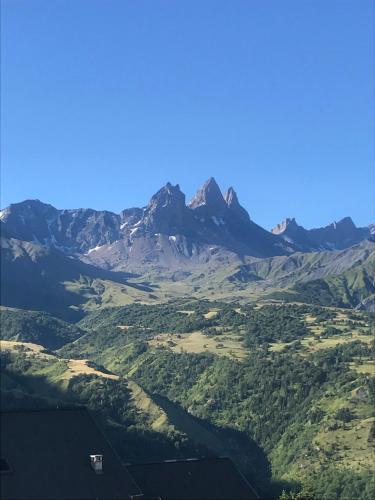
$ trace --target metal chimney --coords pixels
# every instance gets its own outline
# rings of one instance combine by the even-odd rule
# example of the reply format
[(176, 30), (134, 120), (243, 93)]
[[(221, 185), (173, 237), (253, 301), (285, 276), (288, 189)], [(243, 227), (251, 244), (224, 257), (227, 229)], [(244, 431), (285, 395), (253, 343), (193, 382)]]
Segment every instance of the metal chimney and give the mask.
[(92, 468), (95, 472), (97, 474), (103, 474), (103, 455), (101, 454), (92, 454), (94, 455), (90, 455), (90, 464)]

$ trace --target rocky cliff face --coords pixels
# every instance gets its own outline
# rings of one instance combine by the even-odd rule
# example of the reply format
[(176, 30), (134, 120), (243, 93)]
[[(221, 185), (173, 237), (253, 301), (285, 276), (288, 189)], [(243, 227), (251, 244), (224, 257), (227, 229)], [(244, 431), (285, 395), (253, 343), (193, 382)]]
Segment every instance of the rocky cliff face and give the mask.
[(278, 235), (281, 234), (285, 234), (288, 232), (295, 232), (296, 229), (301, 227), (296, 222), (295, 218), (287, 218), (282, 221), (282, 222), (278, 224), (273, 228), (272, 228), (271, 232)]
[(174, 234), (180, 232), (186, 222), (187, 216), (185, 202), (185, 196), (180, 190), (179, 185), (173, 186), (168, 182), (164, 187), (159, 190), (151, 199), (144, 212), (139, 224), (146, 230), (157, 233)]
[(203, 186), (199, 189), (194, 197), (190, 202), (188, 206), (190, 209), (197, 210), (197, 213), (201, 213), (207, 215), (218, 215), (227, 208), (224, 198), (222, 194), (218, 185), (213, 177), (212, 177), (206, 181)]
[(226, 193), (224, 197), (227, 206), (233, 215), (244, 221), (249, 222), (250, 220), (249, 214), (247, 212), (239, 203), (237, 195), (233, 187), (230, 187)]

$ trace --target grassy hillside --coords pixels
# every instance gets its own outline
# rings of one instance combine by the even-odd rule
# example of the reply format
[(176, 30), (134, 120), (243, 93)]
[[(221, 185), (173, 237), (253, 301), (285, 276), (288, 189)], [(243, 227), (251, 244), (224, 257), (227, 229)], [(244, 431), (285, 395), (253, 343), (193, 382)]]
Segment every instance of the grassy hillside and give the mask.
[[(245, 359), (240, 362), (217, 356), (210, 358), (203, 354), (178, 353), (165, 349), (147, 358), (132, 372), (132, 376), (152, 393), (161, 394), (169, 400), (177, 402), (192, 414), (219, 427), (234, 429), (254, 439), (267, 454), (271, 462), (275, 480), (298, 484), (313, 491), (316, 498), (332, 498), (321, 494), (322, 490), (331, 491), (332, 477), (341, 477), (341, 471), (346, 473), (346, 479), (337, 490), (337, 498), (345, 497), (346, 492), (356, 490), (356, 498), (369, 498), (375, 492), (370, 480), (373, 468), (374, 441), (372, 437), (374, 425), (374, 373), (371, 326), (360, 319), (350, 319), (344, 316), (311, 322), (306, 336), (283, 344), (283, 349), (275, 351), (272, 344), (252, 344)], [(331, 474), (325, 474), (326, 484), (322, 483), (322, 473), (329, 466)], [(315, 333), (321, 327), (321, 334)]]
[[(191, 300), (152, 306), (137, 304), (91, 312), (78, 325), (85, 333), (76, 340), (66, 344), (54, 354), (41, 352), (45, 359), (33, 359), (33, 350), (24, 352), (19, 344), (5, 370), (7, 402), (13, 401), (16, 394), (84, 402), (99, 412), (109, 425), (109, 434), (115, 441), (124, 457), (147, 457), (147, 440), (153, 457), (165, 457), (174, 448), (173, 456), (210, 453), (230, 456), (264, 496), (276, 498), (284, 490), (302, 491), (303, 498), (329, 498), (334, 488), (334, 498), (347, 498), (347, 493), (356, 490), (356, 498), (371, 498), (375, 490), (370, 478), (374, 463), (374, 428), (375, 376), (373, 331), (375, 324), (374, 316), (364, 312), (332, 307), (264, 302), (251, 305)], [(139, 438), (141, 445), (138, 450), (136, 443)]]
[[(171, 416), (176, 415), (175, 407), (216, 428), (234, 432), (257, 443), (267, 455), (272, 464), (275, 489), (277, 484), (320, 490), (321, 472), (329, 465), (332, 475), (351, 470), (344, 490), (354, 484), (360, 487), (359, 495), (366, 499), (366, 478), (373, 463), (374, 443), (369, 438), (373, 425), (372, 382), (375, 372), (372, 349), (374, 318), (369, 314), (337, 308), (328, 308), (299, 304), (270, 304), (246, 305), (190, 301), (152, 307), (137, 305), (91, 313), (81, 323), (92, 330), (72, 345), (68, 345), (59, 352), (65, 355), (86, 355), (114, 372), (131, 378), (157, 400)], [(234, 460), (251, 475), (252, 466), (246, 460), (246, 450), (235, 453), (232, 449)], [(342, 422), (345, 415), (349, 415), (349, 422)]]
[(261, 259), (249, 257), (222, 262), (214, 260), (187, 268), (179, 272), (156, 268), (144, 275), (107, 271), (68, 256), (56, 250), (46, 248), (34, 243), (2, 238), (1, 243), (2, 265), (2, 286), (1, 303), (5, 306), (35, 310), (43, 310), (69, 321), (77, 321), (89, 311), (135, 303), (155, 304), (193, 296), (198, 299), (253, 301), (272, 292), (287, 289), (297, 284), (297, 289), (291, 291), (300, 295), (300, 300), (317, 302), (320, 292), (324, 295), (321, 303), (342, 306), (354, 306), (374, 290), (374, 242), (367, 241), (346, 250), (330, 252), (296, 253), (292, 255)]
[(279, 292), (269, 296), (290, 301), (297, 301), (320, 305), (340, 307), (356, 307), (375, 293), (375, 253), (372, 253), (364, 262), (340, 274), (329, 276), (325, 278), (296, 284), (292, 287), (290, 292)]
[(140, 280), (132, 283), (130, 274), (106, 271), (65, 255), (57, 250), (46, 248), (34, 243), (2, 238), (1, 243), (1, 270), (2, 274), (1, 291), (1, 304), (10, 307), (45, 311), (68, 321), (77, 321), (83, 316), (86, 309), (104, 306), (130, 303), (139, 300), (152, 302), (152, 288)]
[(83, 404), (91, 410), (124, 461), (161, 460), (168, 458), (179, 458), (193, 456), (200, 453), (206, 453), (206, 449), (201, 446), (195, 447), (185, 433), (181, 432), (171, 424), (165, 414), (163, 419), (162, 411), (135, 382), (130, 382), (88, 363), (77, 363), (73, 360), (63, 359), (43, 351), (42, 347), (34, 344), (11, 341), (1, 341), (1, 406), (3, 410), (9, 409), (66, 406)]

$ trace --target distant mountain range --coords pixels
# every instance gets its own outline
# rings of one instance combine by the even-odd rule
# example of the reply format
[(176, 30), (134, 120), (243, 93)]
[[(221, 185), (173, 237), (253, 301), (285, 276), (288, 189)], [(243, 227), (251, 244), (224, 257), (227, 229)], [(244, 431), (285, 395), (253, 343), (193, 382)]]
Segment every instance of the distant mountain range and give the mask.
[(324, 227), (308, 230), (297, 224), (294, 218), (286, 218), (283, 222), (272, 229), (272, 233), (280, 236), (287, 242), (291, 243), (301, 251), (324, 250), (338, 250), (350, 247), (370, 237), (374, 232), (374, 224), (364, 228), (357, 228), (350, 217), (346, 217), (337, 222), (334, 222)]
[[(32, 309), (41, 301), (53, 302), (51, 310), (62, 301), (66, 306), (78, 308), (89, 300), (102, 302), (103, 297), (92, 284), (114, 283), (134, 299), (134, 291), (157, 295), (162, 279), (179, 284), (179, 293), (198, 292), (202, 294), (243, 290), (244, 284), (259, 292), (269, 288), (290, 286), (296, 281), (305, 281), (343, 272), (355, 265), (361, 265), (373, 251), (375, 225), (358, 229), (349, 216), (322, 228), (308, 230), (298, 225), (295, 219), (287, 219), (269, 231), (256, 224), (240, 204), (236, 193), (232, 187), (223, 195), (215, 180), (211, 177), (199, 190), (188, 205), (179, 186), (168, 183), (153, 196), (146, 207), (125, 209), (120, 214), (90, 209), (57, 209), (38, 200), (28, 200), (12, 205), (0, 211), (3, 284), (7, 304), (21, 307), (24, 302)], [(75, 296), (77, 283), (79, 283), (79, 297)], [(178, 292), (174, 289), (169, 292), (169, 298)], [(67, 288), (66, 282), (75, 283)], [(109, 295), (113, 301), (113, 289)]]
[(223, 196), (214, 178), (210, 178), (198, 191), (189, 204), (185, 205), (185, 197), (178, 185), (172, 186), (169, 182), (153, 196), (146, 207), (125, 209), (120, 214), (89, 209), (69, 209), (59, 210), (38, 200), (29, 200), (11, 205), (0, 213), (2, 236), (53, 247), (67, 254), (79, 254), (104, 267), (113, 268), (120, 264), (122, 268), (137, 269), (151, 263), (173, 266), (189, 260), (195, 262), (207, 261), (219, 251), (229, 251), (241, 256), (266, 257), (290, 254), (297, 251), (307, 252), (345, 249), (370, 237), (375, 227), (357, 228), (349, 216), (322, 228), (307, 230), (297, 224), (295, 219), (287, 219), (269, 232), (253, 222), (245, 209), (240, 204), (232, 186)]

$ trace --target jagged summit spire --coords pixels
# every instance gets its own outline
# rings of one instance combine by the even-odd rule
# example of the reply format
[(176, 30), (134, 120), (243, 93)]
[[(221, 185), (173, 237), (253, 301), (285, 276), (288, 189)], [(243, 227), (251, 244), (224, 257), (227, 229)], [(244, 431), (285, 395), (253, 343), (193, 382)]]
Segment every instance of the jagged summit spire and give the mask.
[(224, 197), (226, 203), (229, 209), (236, 213), (238, 215), (247, 220), (248, 220), (250, 219), (249, 215), (245, 209), (240, 205), (237, 194), (232, 186), (230, 187), (229, 187)]
[(197, 192), (193, 199), (190, 202), (188, 206), (193, 209), (203, 206), (217, 208), (215, 209), (220, 209), (225, 207), (225, 202), (222, 194), (218, 185), (213, 177), (210, 177)]
[(346, 229), (350, 228), (351, 229), (356, 229), (356, 227), (351, 217), (348, 216), (343, 218), (338, 221), (335, 221), (329, 225), (335, 229), (336, 229), (339, 227), (345, 227)]
[(230, 186), (224, 196), (225, 202), (226, 202), (228, 206), (234, 205), (238, 205), (239, 203), (238, 199), (237, 194), (232, 186)]
[(181, 209), (185, 207), (185, 195), (182, 193), (178, 184), (174, 186), (168, 181), (158, 192), (153, 195), (146, 209), (152, 211), (158, 208), (172, 207)]
[(172, 227), (183, 224), (184, 214), (186, 209), (185, 202), (185, 195), (182, 193), (178, 184), (174, 186), (168, 181), (158, 192), (153, 195), (144, 212), (143, 220), (146, 226), (158, 232), (169, 232)]
[(297, 223), (295, 218), (285, 218), (282, 222), (276, 225), (271, 231), (274, 234), (281, 234), (285, 232), (286, 230), (300, 227)]

